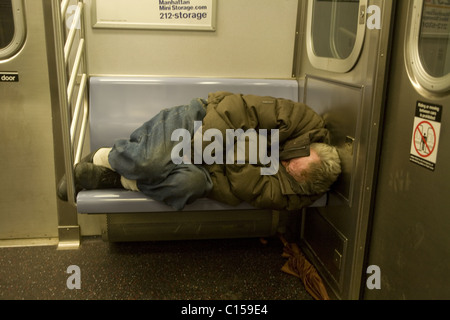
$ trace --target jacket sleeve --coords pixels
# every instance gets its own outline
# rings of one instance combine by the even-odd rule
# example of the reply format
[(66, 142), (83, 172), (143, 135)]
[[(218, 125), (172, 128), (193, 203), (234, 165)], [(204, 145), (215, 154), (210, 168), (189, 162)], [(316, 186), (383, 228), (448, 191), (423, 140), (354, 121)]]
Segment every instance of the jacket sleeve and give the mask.
[(322, 136), (326, 135), (323, 119), (305, 104), (279, 98), (234, 94), (227, 92), (218, 92), (209, 94), (208, 101), (208, 111), (204, 122), (208, 123), (208, 119), (213, 119), (214, 125), (222, 124), (221, 130), (242, 128), (244, 131), (250, 128), (257, 129), (278, 129), (279, 133), (280, 145), (289, 140), (310, 141), (317, 141), (322, 140)]
[[(272, 209), (277, 210), (283, 210), (288, 208), (288, 197), (283, 195), (280, 186), (277, 175), (265, 176), (260, 175), (260, 168), (250, 165), (231, 165), (226, 167), (228, 180), (230, 181), (230, 187), (232, 192), (240, 197), (242, 201), (244, 201), (258, 208)], [(241, 177), (253, 177), (244, 182)]]
[[(263, 176), (259, 175), (259, 168), (250, 165), (233, 165), (227, 167), (227, 175), (230, 182), (230, 187), (232, 192), (237, 195), (244, 201), (258, 208), (277, 210), (286, 210), (290, 211), (299, 210), (310, 205), (322, 195), (311, 196), (307, 196), (296, 194), (283, 194), (280, 186), (279, 175)], [(255, 178), (246, 180), (244, 184), (242, 180), (241, 176), (250, 176)]]
[(233, 193), (229, 180), (224, 171), (226, 166), (214, 164), (212, 165), (208, 165), (206, 166), (211, 178), (213, 185), (213, 189), (209, 192), (208, 197), (234, 206), (240, 204), (243, 200), (239, 198)]

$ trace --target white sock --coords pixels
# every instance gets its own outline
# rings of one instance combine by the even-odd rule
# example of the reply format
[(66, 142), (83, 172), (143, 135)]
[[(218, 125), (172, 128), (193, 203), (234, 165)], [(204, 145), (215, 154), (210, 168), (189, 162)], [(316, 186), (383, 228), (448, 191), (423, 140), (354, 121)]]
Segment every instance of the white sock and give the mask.
[[(108, 160), (108, 156), (112, 148), (100, 148), (95, 154), (93, 158), (93, 161), (94, 165), (102, 166), (110, 169), (114, 171), (111, 166)], [(137, 186), (137, 181), (135, 180), (130, 180), (122, 176), (121, 177), (121, 183), (124, 188), (128, 190), (135, 191), (140, 191)]]
[(96, 165), (105, 167), (109, 169), (113, 170), (108, 160), (108, 156), (112, 148), (100, 148), (95, 154), (93, 158), (93, 164)]
[(137, 186), (137, 181), (135, 180), (130, 180), (122, 176), (121, 177), (121, 183), (124, 188), (128, 190), (135, 191), (140, 191)]

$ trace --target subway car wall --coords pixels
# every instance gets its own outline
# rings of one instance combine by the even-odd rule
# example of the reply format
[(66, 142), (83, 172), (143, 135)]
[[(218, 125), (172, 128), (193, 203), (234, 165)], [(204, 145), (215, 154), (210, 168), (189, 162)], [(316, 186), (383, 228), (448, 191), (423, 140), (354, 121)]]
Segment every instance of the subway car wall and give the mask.
[[(52, 124), (52, 109), (46, 47), (46, 36), (44, 31), (43, 10), (41, 1), (27, 1), (22, 4), (18, 1), (13, 2), (9, 1), (1, 1), (2, 16), (1, 23), (2, 42), (0, 68), (2, 75), (14, 76), (14, 81), (2, 80), (0, 84), (1, 107), (0, 114), (0, 128), (2, 140), (2, 156), (0, 161), (2, 169), (0, 175), (3, 182), (0, 188), (0, 240), (16, 240), (21, 244), (40, 239), (45, 242), (54, 242), (58, 234), (57, 230), (58, 224), (57, 205), (55, 197), (55, 167)], [(17, 35), (5, 37), (5, 33), (11, 33)], [(14, 48), (10, 44), (19, 44)]]
[[(169, 1), (155, 7), (140, 8), (137, 0), (126, 1), (129, 10), (123, 7), (125, 1), (97, 0), (0, 0), (0, 7), (0, 126), (2, 142), (0, 201), (0, 246), (57, 245), (59, 249), (78, 249), (83, 237), (102, 235), (107, 224), (107, 214), (90, 215), (78, 214), (75, 206), (56, 199), (56, 188), (59, 178), (71, 169), (67, 161), (77, 157), (71, 148), (61, 105), (75, 103), (77, 92), (82, 97), (84, 80), (88, 97), (90, 77), (143, 77), (295, 80), (298, 84), (298, 100), (310, 105), (322, 115), (330, 130), (333, 144), (337, 146), (343, 163), (343, 173), (330, 193), (327, 207), (309, 208), (301, 212), (300, 245), (319, 271), (333, 296), (338, 299), (450, 299), (450, 256), (449, 179), (449, 113), (447, 109), (450, 104), (450, 5), (441, 1), (407, 0), (403, 1), (379, 0), (330, 1), (312, 0), (227, 0), (189, 1), (198, 10), (175, 7)], [(70, 67), (77, 66), (77, 58), (80, 63), (80, 75), (75, 75), (74, 95), (67, 100)], [(61, 38), (71, 38), (70, 26), (74, 27), (74, 49), (66, 54)], [(89, 130), (80, 150), (84, 154), (90, 151)], [(55, 21), (61, 5), (66, 9), (60, 26)], [(191, 21), (180, 26), (180, 17)], [(82, 22), (75, 21), (79, 13)]]

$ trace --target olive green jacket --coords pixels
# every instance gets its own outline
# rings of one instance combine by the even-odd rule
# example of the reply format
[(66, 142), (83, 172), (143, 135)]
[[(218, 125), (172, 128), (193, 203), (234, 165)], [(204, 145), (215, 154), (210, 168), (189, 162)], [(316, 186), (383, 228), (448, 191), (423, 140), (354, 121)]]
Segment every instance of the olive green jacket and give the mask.
[[(213, 183), (213, 188), (208, 197), (233, 205), (245, 201), (256, 207), (280, 210), (297, 210), (309, 205), (322, 195), (312, 196), (301, 195), (297, 183), (281, 164), (281, 160), (309, 155), (309, 145), (314, 142), (329, 142), (329, 132), (324, 126), (324, 120), (305, 104), (285, 99), (250, 95), (233, 94), (228, 92), (209, 93), (206, 116), (203, 120), (203, 132), (211, 128), (220, 130), (225, 138), (227, 129), (255, 129), (258, 133), (258, 129), (279, 129), (279, 157), (280, 163), (278, 172), (273, 175), (261, 175), (261, 164), (249, 164), (246, 160), (245, 164), (237, 164), (235, 160), (234, 164), (217, 164), (205, 165), (211, 176)], [(203, 142), (203, 146), (207, 146), (209, 142)]]

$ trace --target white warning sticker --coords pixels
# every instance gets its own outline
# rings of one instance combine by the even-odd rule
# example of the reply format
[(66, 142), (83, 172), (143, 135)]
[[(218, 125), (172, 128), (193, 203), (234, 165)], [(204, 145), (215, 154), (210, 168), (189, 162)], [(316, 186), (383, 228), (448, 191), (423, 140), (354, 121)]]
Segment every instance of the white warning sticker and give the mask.
[(442, 106), (418, 101), (416, 108), (416, 113), (414, 121), (410, 155), (410, 161), (415, 163), (432, 171), (435, 170), (438, 149), (441, 124), (442, 110)]

